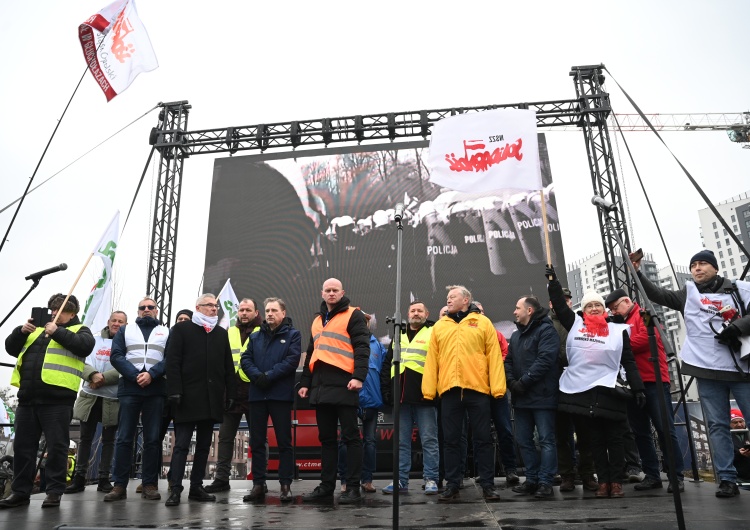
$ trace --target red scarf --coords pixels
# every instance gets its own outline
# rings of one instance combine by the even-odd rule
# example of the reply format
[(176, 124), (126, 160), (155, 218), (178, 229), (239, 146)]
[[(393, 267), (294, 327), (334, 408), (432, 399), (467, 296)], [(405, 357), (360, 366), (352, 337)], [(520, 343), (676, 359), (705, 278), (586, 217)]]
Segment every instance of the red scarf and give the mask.
[(583, 332), (593, 336), (605, 337), (609, 335), (609, 330), (606, 316), (602, 315), (589, 315), (584, 313), (583, 316), (584, 324), (584, 328)]

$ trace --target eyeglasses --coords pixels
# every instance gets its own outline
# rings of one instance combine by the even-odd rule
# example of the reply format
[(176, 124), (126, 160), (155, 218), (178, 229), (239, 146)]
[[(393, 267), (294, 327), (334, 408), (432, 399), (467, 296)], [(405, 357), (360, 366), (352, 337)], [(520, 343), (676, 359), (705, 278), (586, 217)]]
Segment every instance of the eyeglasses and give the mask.
[(143, 305), (138, 307), (138, 310), (143, 311), (149, 309), (147, 310), (152, 310), (156, 309), (156, 306), (154, 305)]
[(614, 313), (621, 304), (626, 302), (629, 301), (629, 298), (625, 297), (626, 298), (623, 298), (611, 307), (610, 311)]
[(206, 304), (199, 304), (199, 307), (202, 307), (217, 308), (218, 310), (219, 306), (218, 304), (204, 303)]

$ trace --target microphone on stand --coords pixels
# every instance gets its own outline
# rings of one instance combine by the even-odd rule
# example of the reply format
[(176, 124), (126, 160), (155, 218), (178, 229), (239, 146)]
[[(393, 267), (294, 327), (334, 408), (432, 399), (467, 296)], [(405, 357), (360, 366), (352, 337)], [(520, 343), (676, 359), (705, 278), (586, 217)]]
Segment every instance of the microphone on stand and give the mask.
[(60, 265), (53, 267), (37, 272), (25, 277), (26, 280), (36, 281), (47, 275), (61, 271), (65, 270), (68, 268), (66, 263), (61, 263)]
[(617, 208), (614, 204), (609, 201), (598, 195), (594, 195), (591, 200), (591, 203), (601, 209), (609, 213), (617, 210)]
[(397, 203), (395, 207), (394, 218), (395, 222), (401, 222), (403, 218), (404, 208), (404, 204), (402, 203)]

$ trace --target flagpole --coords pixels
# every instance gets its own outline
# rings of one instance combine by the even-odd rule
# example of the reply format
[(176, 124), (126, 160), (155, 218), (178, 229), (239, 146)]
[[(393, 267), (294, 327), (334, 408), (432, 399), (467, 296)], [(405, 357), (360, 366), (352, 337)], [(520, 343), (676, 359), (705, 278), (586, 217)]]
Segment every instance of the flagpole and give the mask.
[(4, 236), (0, 242), (0, 252), (1, 252), (16, 218), (41, 164), (52, 141), (70, 105), (88, 70), (88, 66), (87, 66), (67, 104), (53, 131), (30, 179), (11, 220)]
[(546, 254), (546, 264), (552, 265), (550, 246), (548, 229), (547, 222), (546, 203), (543, 189), (540, 190), (541, 204), (541, 209), (543, 226), (543, 230), (545, 242)]
[(68, 293), (61, 305), (55, 317), (51, 323), (56, 324), (58, 319), (60, 315), (63, 311), (71, 295), (82, 275), (86, 269), (92, 257), (94, 256), (95, 252), (92, 252), (89, 256), (81, 270), (75, 280)]

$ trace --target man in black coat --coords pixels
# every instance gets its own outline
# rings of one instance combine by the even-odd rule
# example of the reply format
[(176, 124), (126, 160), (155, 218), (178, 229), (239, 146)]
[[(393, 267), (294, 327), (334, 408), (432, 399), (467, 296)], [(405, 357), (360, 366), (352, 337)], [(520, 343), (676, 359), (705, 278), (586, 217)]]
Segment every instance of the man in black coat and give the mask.
[(215, 496), (207, 493), (202, 486), (213, 433), (213, 424), (222, 422), (225, 408), (224, 396), (233, 396), (235, 392), (234, 366), (227, 330), (217, 325), (218, 304), (215, 295), (208, 293), (198, 298), (191, 322), (180, 322), (172, 328), (166, 352), (168, 398), (174, 414), (175, 442), (170, 471), (172, 489), (165, 506), (179, 505), (187, 456), (193, 432), (196, 431), (196, 445), (190, 482), (189, 499), (205, 502), (215, 501)]
[(69, 297), (63, 307), (65, 295), (57, 294), (51, 297), (47, 305), (54, 321), (37, 328), (32, 318), (12, 331), (5, 341), (6, 353), (18, 358), (10, 383), (19, 388), (17, 395), (19, 402), (15, 417), (14, 462), (14, 477), (11, 496), (0, 501), (1, 509), (28, 505), (36, 472), (37, 450), (41, 436), (45, 435), (48, 456), (45, 471), (47, 486), (42, 508), (59, 506), (66, 484), (67, 459), (69, 443), (69, 427), (85, 359), (93, 349), (95, 341), (90, 329), (82, 325), (77, 316), (79, 305), (74, 295)]
[(340, 422), (342, 441), (347, 445), (347, 489), (338, 500), (342, 504), (361, 502), (360, 483), (362, 464), (362, 442), (357, 421), (357, 411), (359, 404), (359, 392), (368, 373), (369, 347), (369, 331), (365, 315), (358, 309), (352, 308), (340, 281), (331, 277), (323, 283), (321, 308), (312, 325), (312, 331), (298, 393), (301, 398), (310, 398), (310, 404), (316, 408), (319, 438), (322, 447), (321, 464), (321, 483), (314, 491), (303, 497), (303, 501), (311, 502), (332, 499), (336, 481), (338, 454), (337, 428)]

